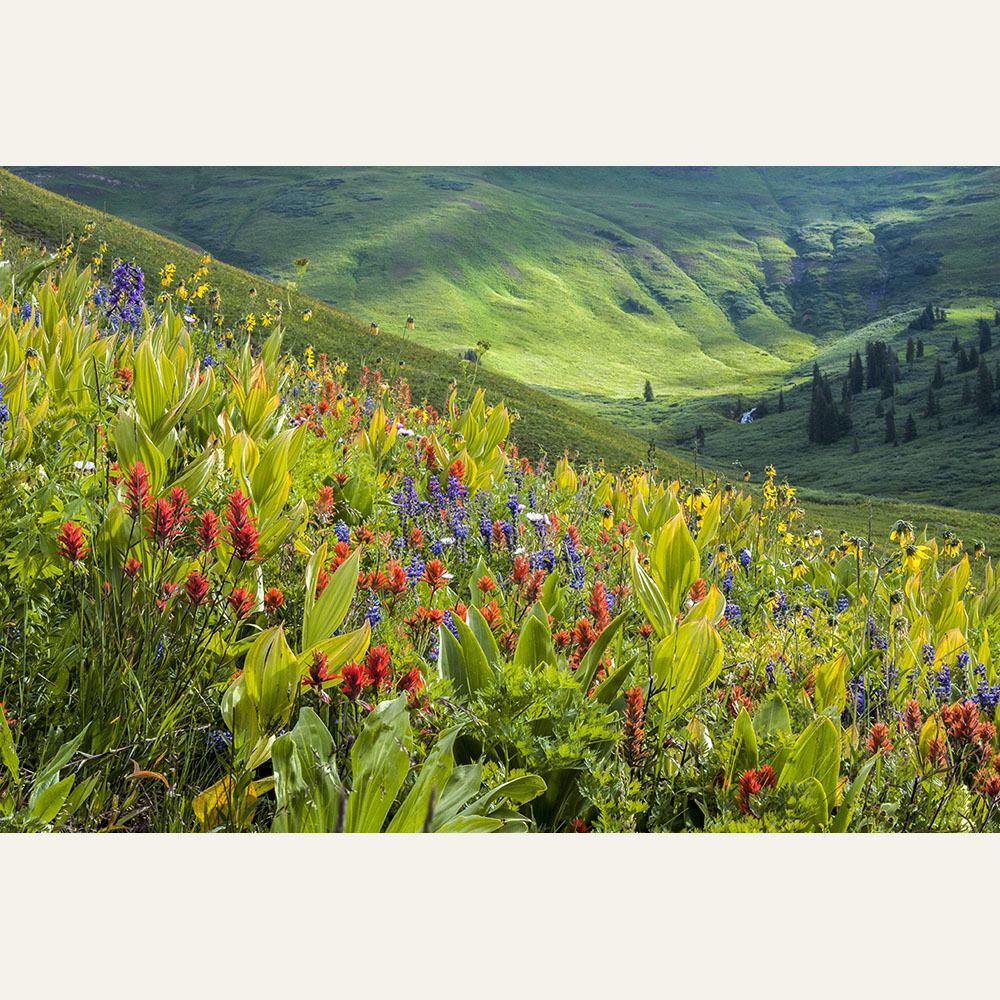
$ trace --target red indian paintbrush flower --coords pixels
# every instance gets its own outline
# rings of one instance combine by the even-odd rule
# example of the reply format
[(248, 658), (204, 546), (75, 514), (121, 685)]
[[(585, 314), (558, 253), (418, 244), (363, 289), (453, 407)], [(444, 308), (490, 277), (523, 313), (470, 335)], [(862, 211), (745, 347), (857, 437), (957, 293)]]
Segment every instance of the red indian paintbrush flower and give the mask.
[(199, 607), (204, 601), (207, 596), (209, 589), (209, 582), (200, 572), (192, 571), (185, 580), (185, 590), (189, 600), (195, 608)]
[(485, 605), (479, 609), (484, 619), (491, 630), (495, 630), (501, 622), (502, 614), (495, 599), (487, 605)]
[(136, 558), (132, 557), (126, 562), (123, 568), (123, 572), (130, 577), (134, 577), (141, 567), (141, 563)]
[(265, 610), (274, 615), (280, 608), (284, 607), (285, 601), (283, 592), (278, 587), (272, 587), (265, 593), (264, 600)]
[(737, 791), (737, 803), (742, 815), (750, 811), (752, 797), (758, 794), (765, 788), (774, 787), (777, 781), (776, 775), (770, 766), (765, 765), (758, 768), (744, 771), (739, 779)]
[(643, 693), (641, 686), (634, 686), (626, 692), (626, 707), (623, 728), (623, 753), (625, 761), (634, 776), (640, 769), (646, 755), (643, 746), (645, 713)]
[(368, 651), (365, 664), (367, 673), (376, 690), (388, 685), (391, 672), (390, 665), (390, 656), (388, 650), (382, 646), (372, 646)]
[(593, 586), (591, 595), (588, 604), (588, 609), (593, 617), (598, 630), (602, 631), (606, 628), (610, 621), (604, 583), (602, 580), (596, 580)]
[(142, 462), (136, 462), (129, 470), (126, 477), (126, 510), (131, 520), (139, 521), (151, 502), (149, 494), (150, 490), (148, 472)]
[(71, 562), (74, 567), (88, 554), (89, 550), (86, 546), (82, 529), (72, 522), (66, 522), (56, 538), (62, 555)]
[(332, 486), (324, 485), (319, 488), (317, 499), (315, 507), (317, 514), (324, 520), (328, 517), (333, 508), (334, 498)]
[(258, 549), (259, 537), (257, 530), (248, 512), (250, 500), (237, 487), (229, 497), (227, 515), (227, 526), (236, 558), (244, 562), (253, 559)]
[(327, 668), (328, 656), (315, 649), (307, 676), (302, 679), (302, 685), (312, 687), (321, 703), (328, 705), (330, 698), (323, 689), (323, 683), (330, 679)]
[(158, 547), (165, 550), (169, 548), (174, 538), (175, 528), (173, 506), (167, 499), (161, 498), (154, 503), (152, 511), (151, 522), (147, 529), (149, 536)]
[(173, 513), (175, 524), (178, 528), (185, 521), (191, 518), (189, 499), (186, 490), (182, 487), (173, 487), (171, 491), (170, 501)]
[(423, 579), (426, 581), (432, 593), (446, 583), (446, 569), (444, 565), (440, 560), (432, 559), (426, 565)]
[(252, 610), (253, 604), (253, 595), (241, 586), (240, 588), (234, 588), (227, 600), (233, 609), (238, 622), (248, 617)]
[(341, 689), (344, 694), (351, 702), (355, 701), (369, 682), (369, 678), (365, 667), (355, 662), (348, 662), (342, 669), (342, 676)]
[(396, 682), (396, 688), (397, 692), (406, 692), (411, 695), (415, 694), (423, 688), (424, 684), (423, 678), (418, 667), (414, 667), (409, 671), (401, 675)]
[(200, 518), (196, 532), (196, 537), (200, 550), (206, 554), (218, 545), (219, 523), (218, 516), (211, 510), (206, 510)]
[(887, 752), (892, 749), (888, 726), (883, 722), (879, 721), (872, 724), (869, 735), (866, 742), (866, 749), (869, 755), (873, 755), (880, 751)]

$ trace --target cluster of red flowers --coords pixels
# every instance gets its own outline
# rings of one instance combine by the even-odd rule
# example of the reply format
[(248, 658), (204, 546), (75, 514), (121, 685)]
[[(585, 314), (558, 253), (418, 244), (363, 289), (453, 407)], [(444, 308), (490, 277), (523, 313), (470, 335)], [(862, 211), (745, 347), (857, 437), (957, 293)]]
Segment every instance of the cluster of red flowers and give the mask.
[(552, 636), (557, 652), (567, 651), (570, 664), (574, 671), (578, 667), (583, 657), (599, 636), (600, 632), (591, 623), (588, 618), (580, 618), (572, 629), (560, 629)]
[(873, 755), (879, 751), (886, 752), (892, 749), (892, 743), (890, 739), (889, 728), (885, 722), (877, 721), (871, 725), (870, 732), (866, 742), (866, 750), (869, 755)]
[(74, 568), (86, 557), (90, 550), (86, 545), (82, 529), (73, 522), (65, 522), (56, 539), (61, 554), (71, 563)]
[(732, 718), (736, 718), (744, 707), (751, 714), (754, 707), (752, 699), (743, 691), (741, 685), (736, 685), (727, 690), (717, 690), (716, 695), (718, 701), (725, 703), (727, 710)]
[(634, 776), (639, 772), (646, 755), (643, 743), (644, 738), (645, 708), (642, 688), (634, 685), (625, 694), (626, 705), (623, 728), (623, 737), (622, 750), (625, 762)]
[(745, 814), (751, 810), (752, 798), (757, 795), (765, 788), (773, 788), (777, 782), (776, 774), (768, 764), (763, 766), (746, 770), (740, 776), (736, 792), (737, 804), (741, 814)]
[(227, 515), (227, 527), (233, 547), (235, 557), (245, 562), (254, 558), (258, 550), (259, 538), (257, 529), (248, 512), (250, 499), (237, 487), (229, 497)]
[[(369, 686), (375, 692), (391, 689), (393, 685), (393, 675), (389, 651), (383, 646), (373, 646), (368, 651), (364, 663), (350, 662), (342, 667), (340, 690), (351, 703), (356, 702)], [(414, 667), (408, 671), (401, 673), (395, 680), (395, 690), (400, 693), (406, 692), (412, 700), (424, 686), (423, 678), (418, 667)], [(308, 678), (302, 683), (309, 683)]]

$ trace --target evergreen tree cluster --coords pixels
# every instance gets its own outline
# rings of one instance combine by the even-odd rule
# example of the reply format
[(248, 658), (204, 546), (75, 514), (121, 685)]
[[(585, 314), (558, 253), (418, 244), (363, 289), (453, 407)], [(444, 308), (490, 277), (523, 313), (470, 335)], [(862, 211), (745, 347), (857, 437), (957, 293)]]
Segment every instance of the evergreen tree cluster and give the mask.
[(833, 398), (828, 379), (822, 375), (816, 363), (813, 370), (812, 396), (807, 425), (809, 443), (829, 444), (838, 440), (843, 432), (848, 431), (851, 427), (849, 413), (841, 414)]
[(909, 330), (924, 331), (931, 330), (936, 323), (943, 322), (946, 318), (946, 314), (944, 310), (928, 304), (920, 315), (915, 319), (911, 321), (908, 327)]

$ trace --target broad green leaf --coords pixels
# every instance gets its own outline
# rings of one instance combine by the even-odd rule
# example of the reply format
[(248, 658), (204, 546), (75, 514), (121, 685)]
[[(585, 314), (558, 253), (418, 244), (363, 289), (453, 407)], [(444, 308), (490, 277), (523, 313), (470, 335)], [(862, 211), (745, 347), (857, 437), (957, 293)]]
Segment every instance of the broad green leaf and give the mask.
[(53, 784), (47, 786), (36, 794), (32, 794), (29, 806), (29, 813), (32, 818), (44, 823), (51, 822), (59, 812), (75, 781), (76, 774), (72, 774)]
[(608, 646), (622, 625), (629, 616), (630, 612), (624, 612), (609, 623), (588, 650), (582, 659), (576, 672), (576, 676), (584, 691), (589, 691), (593, 679), (596, 674), (603, 656)]
[(491, 629), (478, 609), (471, 605), (467, 612), (467, 623), (470, 630), (474, 635), (485, 655), (487, 661), (491, 668), (496, 666), (501, 659), (498, 645)]
[(634, 589), (650, 623), (656, 630), (660, 637), (664, 638), (672, 632), (674, 621), (661, 594), (652, 578), (640, 565), (637, 551), (633, 549), (631, 555), (631, 566)]
[(834, 659), (818, 668), (815, 687), (814, 704), (817, 712), (821, 713), (830, 708), (835, 708), (838, 715), (843, 711), (846, 701), (845, 679), (847, 664), (847, 658), (846, 651), (842, 651)]
[(311, 608), (307, 603), (304, 617), (302, 646), (305, 652), (332, 635), (345, 619), (356, 590), (362, 548), (358, 547), (333, 574), (324, 590)]
[(666, 718), (673, 718), (694, 701), (700, 692), (714, 680), (721, 669), (723, 660), (723, 644), (718, 632), (705, 618), (682, 624), (674, 633), (659, 642), (653, 651), (652, 664), (656, 687), (663, 690), (659, 696)]
[(495, 832), (503, 827), (502, 821), (488, 817), (460, 815), (450, 820), (436, 831), (442, 833), (484, 833)]
[(765, 739), (775, 733), (792, 731), (788, 710), (781, 696), (775, 693), (759, 706), (753, 718), (754, 730), (759, 739)]
[(672, 620), (681, 609), (684, 600), (699, 574), (700, 563), (698, 549), (688, 530), (683, 514), (679, 512), (664, 524), (655, 538), (650, 555), (651, 574), (658, 588)]
[(733, 777), (741, 774), (746, 770), (758, 767), (758, 750), (756, 737), (750, 717), (745, 707), (742, 707), (734, 725), (733, 736), (733, 742), (729, 772), (730, 782)]
[(453, 746), (456, 737), (463, 726), (458, 726), (443, 732), (421, 766), (417, 779), (387, 828), (386, 832), (393, 833), (420, 832), (427, 821), (432, 790), (438, 797), (446, 785), (454, 766)]
[(547, 787), (546, 783), (540, 776), (533, 774), (519, 776), (509, 780), (491, 789), (464, 810), (462, 815), (486, 814), (492, 805), (501, 800), (506, 799), (518, 805), (531, 801), (544, 793)]
[(0, 758), (6, 767), (15, 783), (19, 783), (19, 760), (14, 745), (12, 736), (3, 709), (0, 709)]
[(551, 635), (547, 627), (543, 625), (534, 615), (528, 615), (523, 623), (516, 647), (513, 660), (515, 665), (536, 668), (541, 664), (554, 662), (554, 656)]
[(345, 831), (375, 833), (381, 832), (384, 820), (406, 778), (411, 763), (406, 745), (409, 741), (410, 728), (407, 710), (407, 696), (403, 695), (398, 698), (379, 704), (368, 716), (351, 752), (353, 786), (348, 801)]
[(464, 655), (461, 646), (447, 627), (442, 624), (438, 628), (438, 669), (439, 675), (451, 680), (457, 693), (467, 699), (471, 697), (471, 693)]
[(844, 833), (848, 832), (851, 819), (855, 809), (855, 800), (867, 781), (868, 776), (877, 761), (878, 757), (874, 755), (861, 769), (844, 796), (840, 805), (837, 809), (831, 829), (835, 833)]
[[(469, 692), (472, 697), (489, 684), (493, 676), (493, 671), (489, 664), (486, 654), (470, 627), (461, 618), (458, 614), (453, 614), (452, 619), (455, 627), (459, 634)], [(469, 614), (480, 614), (474, 609), (470, 609)]]
[(835, 803), (840, 761), (840, 736), (830, 719), (826, 717), (819, 717), (799, 736), (779, 777), (779, 785), (795, 784), (813, 776), (819, 781), (830, 803)]

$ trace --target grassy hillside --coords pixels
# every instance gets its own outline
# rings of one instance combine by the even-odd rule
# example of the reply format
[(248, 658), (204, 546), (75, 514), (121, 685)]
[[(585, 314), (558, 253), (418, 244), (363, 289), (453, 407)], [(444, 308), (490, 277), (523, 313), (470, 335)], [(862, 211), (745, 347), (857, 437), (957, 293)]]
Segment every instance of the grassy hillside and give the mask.
[[(198, 253), (193, 249), (41, 189), (5, 171), (0, 171), (0, 223), (8, 233), (8, 252), (12, 252), (18, 237), (57, 246), (68, 233), (81, 233), (88, 221), (97, 221), (96, 238), (107, 240), (114, 253), (126, 257), (134, 256), (151, 278), (167, 262), (175, 262), (182, 273), (197, 267)], [(295, 308), (286, 311), (289, 327), (288, 343), (301, 349), (308, 344), (357, 366), (381, 356), (394, 371), (405, 358), (405, 373), (416, 399), (425, 397), (440, 409), (447, 398), (450, 378), (466, 379), (468, 373), (457, 358), (383, 332), (372, 339), (367, 325), (309, 296), (295, 294), (291, 300)], [(519, 416), (511, 435), (530, 455), (544, 452), (557, 457), (567, 447), (588, 459), (604, 458), (610, 467), (619, 467), (643, 460), (648, 445), (627, 432), (590, 416), (500, 373), (481, 368), (476, 379), (492, 399), (504, 399)], [(256, 288), (259, 302), (271, 297), (285, 301), (290, 294), (285, 284), (262, 280), (237, 268), (214, 261), (210, 278), (220, 289), (225, 310), (232, 318), (253, 307), (249, 290)], [(307, 325), (300, 318), (308, 308), (314, 316)], [(661, 464), (672, 460), (660, 455)]]
[[(219, 258), (282, 282), (294, 275), (293, 259), (311, 257), (305, 291), (387, 331), (402, 331), (407, 314), (417, 317), (411, 337), (453, 359), (482, 339), (491, 342), (484, 370), (528, 383), (670, 450), (690, 449), (697, 424), (709, 433), (704, 455), (713, 463), (761, 466), (778, 454), (790, 477), (823, 490), (856, 490), (1000, 510), (988, 485), (983, 440), (948, 397), (942, 420), (921, 425), (919, 440), (886, 456), (874, 398), (855, 401), (860, 453), (852, 457), (849, 440), (825, 450), (805, 447), (807, 395), (793, 389), (807, 381), (815, 359), (833, 376), (846, 366), (846, 352), (873, 335), (896, 342), (915, 310), (931, 300), (949, 307), (952, 319), (900, 388), (900, 417), (918, 405), (917, 422), (939, 338), (972, 340), (977, 315), (991, 315), (1000, 297), (1000, 170), (993, 168), (117, 168), (38, 167), (19, 171), (41, 184), (207, 250)], [(784, 385), (789, 411), (747, 430), (731, 421), (735, 400), (775, 399)], [(641, 399), (646, 378), (654, 388), (653, 404)]]
[[(699, 463), (699, 480), (714, 473), (704, 471), (704, 465), (739, 480), (745, 467), (752, 470), (754, 483), (759, 482), (761, 469), (772, 460), (800, 489), (809, 525), (866, 536), (869, 522), (868, 498), (860, 480), (851, 479), (849, 468), (840, 479), (823, 480), (824, 472), (834, 478), (845, 444), (787, 453), (781, 443), (783, 430), (798, 442), (804, 439), (804, 403), (788, 392), (789, 412), (746, 427), (712, 429), (710, 404), (694, 399), (688, 405), (707, 407), (705, 451)], [(112, 252), (136, 258), (151, 276), (166, 262), (176, 262), (182, 271), (196, 266), (197, 250), (51, 193), (0, 170), (0, 217), (10, 254), (19, 243), (59, 244), (68, 233), (80, 233), (87, 221), (97, 221), (96, 238), (108, 240)], [(559, 455), (565, 447), (585, 458), (604, 457), (608, 465), (619, 466), (642, 460), (647, 455), (647, 445), (624, 430), (493, 371), (481, 367), (478, 379), (492, 399), (504, 398), (521, 415), (511, 435), (529, 452)], [(414, 392), (440, 407), (447, 395), (449, 378), (463, 377), (463, 368), (454, 356), (384, 333), (373, 343), (365, 324), (309, 296), (295, 294), (290, 314), (289, 342), (300, 347), (309, 344), (357, 364), (380, 354), (395, 364), (402, 358)], [(971, 493), (946, 488), (920, 502), (876, 499), (872, 509), (873, 538), (886, 537), (894, 520), (905, 517), (933, 534), (949, 527), (970, 542), (982, 538), (993, 552), (1000, 550), (1000, 517), (958, 508), (974, 507)], [(288, 296), (285, 286), (214, 261), (211, 275), (222, 291), (225, 310), (232, 316), (251, 306), (249, 291), (256, 286), (260, 298)], [(693, 458), (657, 449), (655, 459), (661, 468), (688, 478), (694, 474)], [(844, 367), (851, 341), (832, 342), (822, 356), (825, 364)], [(649, 412), (679, 412), (660, 400), (641, 405)], [(818, 466), (799, 476), (804, 457), (814, 456)], [(312, 308), (314, 317), (307, 326), (299, 320), (304, 309)], [(950, 342), (952, 336), (941, 326), (933, 339)], [(881, 453), (872, 453), (877, 470)], [(811, 362), (800, 368), (803, 378)]]

